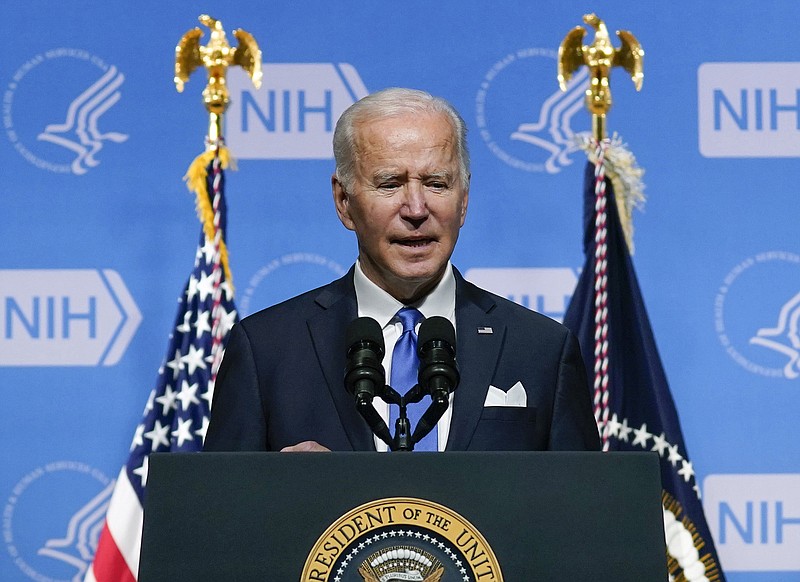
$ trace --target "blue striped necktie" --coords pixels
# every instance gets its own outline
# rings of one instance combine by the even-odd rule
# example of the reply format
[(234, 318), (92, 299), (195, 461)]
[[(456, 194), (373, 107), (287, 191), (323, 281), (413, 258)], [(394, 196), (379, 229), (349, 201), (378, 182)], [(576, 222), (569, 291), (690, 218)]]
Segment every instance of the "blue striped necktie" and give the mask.
[[(394, 347), (392, 357), (390, 385), (399, 393), (403, 395), (417, 383), (419, 360), (417, 353), (417, 334), (415, 328), (424, 316), (416, 309), (404, 307), (396, 313), (403, 326), (403, 330)], [(429, 402), (427, 398), (418, 403), (409, 405), (407, 411), (412, 435)], [(415, 451), (438, 451), (438, 431), (435, 426), (431, 432), (415, 445)], [(395, 422), (399, 415), (399, 406), (390, 406), (390, 428), (394, 432)]]

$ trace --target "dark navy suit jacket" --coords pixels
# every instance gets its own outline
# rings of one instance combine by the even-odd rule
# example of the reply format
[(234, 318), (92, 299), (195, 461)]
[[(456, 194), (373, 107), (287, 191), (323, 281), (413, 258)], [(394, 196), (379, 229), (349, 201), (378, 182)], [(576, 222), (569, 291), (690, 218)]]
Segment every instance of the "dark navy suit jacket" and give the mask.
[[(375, 451), (374, 438), (367, 424), (359, 414), (343, 382), (347, 351), (345, 329), (358, 316), (352, 270), (343, 278), (245, 318), (232, 329), (218, 375), (204, 451), (245, 451), (276, 450), (311, 439), (335, 451)], [(596, 450), (600, 447), (582, 358), (576, 338), (561, 324), (470, 284), (456, 271), (456, 301), (457, 359), (462, 379), (453, 396), (453, 409), (447, 451), (538, 450)], [(527, 391), (527, 407), (483, 407), (490, 384), (507, 391), (519, 380)], [(478, 328), (491, 328), (492, 333), (478, 333)]]

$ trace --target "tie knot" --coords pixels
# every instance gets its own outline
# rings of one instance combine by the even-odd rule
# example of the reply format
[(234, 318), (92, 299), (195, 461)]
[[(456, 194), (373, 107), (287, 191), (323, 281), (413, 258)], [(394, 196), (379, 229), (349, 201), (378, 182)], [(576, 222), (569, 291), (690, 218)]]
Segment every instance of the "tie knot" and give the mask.
[(403, 333), (409, 331), (413, 331), (423, 317), (420, 311), (415, 308), (408, 307), (404, 307), (397, 312), (397, 315), (403, 326)]

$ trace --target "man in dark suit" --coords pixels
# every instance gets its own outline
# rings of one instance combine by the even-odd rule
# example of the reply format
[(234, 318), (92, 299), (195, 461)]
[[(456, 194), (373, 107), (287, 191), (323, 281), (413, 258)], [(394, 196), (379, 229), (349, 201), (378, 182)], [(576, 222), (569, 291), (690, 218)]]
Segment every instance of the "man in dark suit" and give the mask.
[[(359, 259), (344, 278), (252, 315), (232, 329), (218, 377), (204, 450), (222, 451), (243, 450), (386, 450), (359, 414), (343, 382), (347, 348), (344, 329), (358, 316), (373, 316), (384, 330), (387, 375), (406, 364), (392, 353), (406, 341), (415, 342), (420, 320), (439, 314), (455, 324), (461, 382), (450, 398), (451, 406), (424, 443), (428, 450), (596, 450), (600, 448), (582, 360), (576, 339), (560, 324), (479, 288), (464, 280), (449, 260), (466, 216), (470, 179), (465, 123), (450, 104), (421, 91), (390, 89), (367, 96), (349, 108), (338, 121), (334, 135), (336, 171), (331, 180), (336, 211), (344, 226), (357, 234)], [(391, 427), (390, 406), (375, 398), (376, 408)]]

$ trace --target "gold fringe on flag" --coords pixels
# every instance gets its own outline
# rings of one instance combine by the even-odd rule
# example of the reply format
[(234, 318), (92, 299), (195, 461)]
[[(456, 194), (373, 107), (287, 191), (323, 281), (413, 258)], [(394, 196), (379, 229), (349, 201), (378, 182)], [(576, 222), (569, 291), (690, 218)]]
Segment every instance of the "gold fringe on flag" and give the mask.
[[(637, 163), (636, 158), (619, 136), (615, 133), (611, 139), (606, 139), (607, 145), (604, 157), (606, 176), (610, 179), (613, 186), (618, 214), (630, 255), (635, 253), (634, 241), (633, 210), (637, 209), (642, 210), (646, 199), (644, 192), (645, 186), (642, 179), (644, 171)], [(590, 135), (585, 133), (575, 134), (575, 141), (580, 149), (584, 150), (592, 164), (597, 164), (597, 141)]]
[[(198, 218), (203, 226), (204, 233), (207, 239), (213, 242), (215, 237), (214, 212), (207, 189), (207, 167), (218, 154), (222, 169), (228, 168), (235, 169), (235, 163), (226, 147), (221, 147), (217, 150), (207, 151), (197, 156), (190, 165), (184, 178), (190, 191), (194, 192), (196, 196), (196, 207)], [(220, 236), (220, 261), (224, 269), (225, 279), (233, 290), (232, 276), (229, 265), (227, 248), (224, 239)]]

